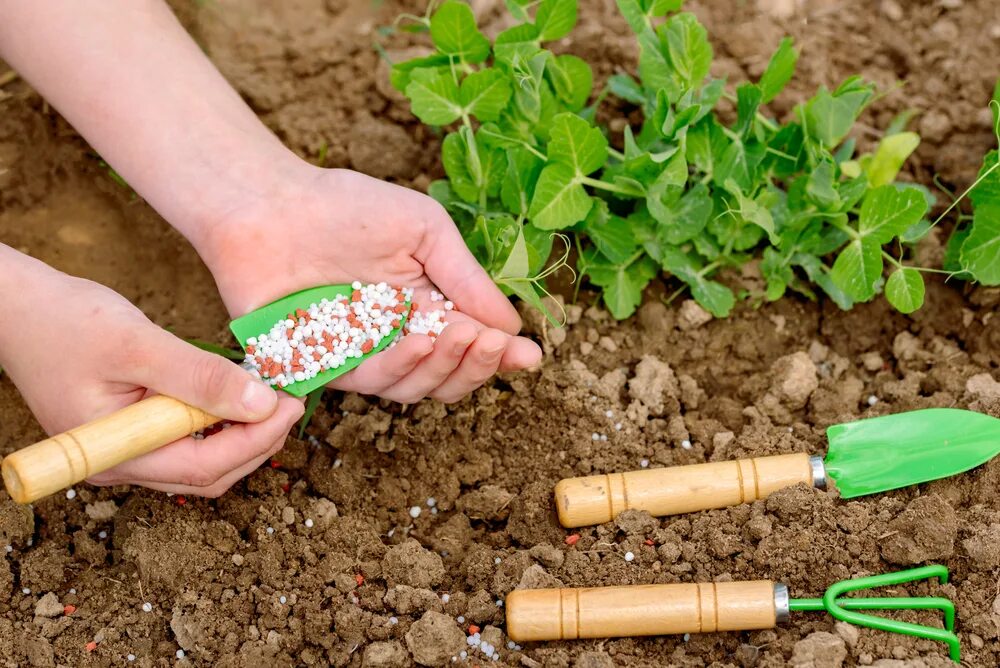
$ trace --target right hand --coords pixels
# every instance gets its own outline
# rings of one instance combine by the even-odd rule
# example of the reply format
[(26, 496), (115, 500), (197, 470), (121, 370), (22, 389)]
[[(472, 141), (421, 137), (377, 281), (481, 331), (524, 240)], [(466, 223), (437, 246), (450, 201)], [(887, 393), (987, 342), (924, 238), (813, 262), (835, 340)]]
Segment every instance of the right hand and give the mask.
[(94, 476), (87, 481), (97, 485), (134, 484), (172, 493), (216, 497), (254, 470), (283, 446), (287, 433), (303, 413), (302, 401), (274, 391), (230, 361), (199, 349), (156, 326), (124, 298), (102, 285), (68, 276), (7, 249), (12, 256), (10, 263), (5, 252), (0, 256), (14, 281), (0, 282), (0, 307), (6, 313), (0, 326), (0, 365), (8, 372), (45, 431), (53, 435), (115, 411), (153, 394), (165, 394), (234, 423), (232, 427), (201, 440), (187, 437)]

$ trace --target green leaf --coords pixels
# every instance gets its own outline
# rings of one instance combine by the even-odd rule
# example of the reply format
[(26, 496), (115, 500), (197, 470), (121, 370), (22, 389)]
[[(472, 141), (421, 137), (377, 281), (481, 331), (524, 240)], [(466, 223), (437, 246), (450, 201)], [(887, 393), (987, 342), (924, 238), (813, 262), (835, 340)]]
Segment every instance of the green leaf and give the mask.
[(841, 201), (836, 186), (835, 172), (836, 168), (832, 160), (825, 159), (818, 163), (808, 178), (806, 188), (806, 197), (822, 211), (835, 211), (840, 207)]
[(718, 282), (709, 280), (702, 275), (702, 269), (685, 253), (677, 248), (665, 248), (661, 262), (663, 268), (688, 285), (696, 302), (717, 317), (727, 317), (735, 304), (735, 297), (730, 289)]
[(534, 4), (531, 0), (505, 0), (505, 4), (508, 10), (517, 21), (526, 22), (530, 21), (531, 18), (527, 10), (530, 6)]
[(670, 12), (679, 10), (683, 5), (684, 0), (652, 0), (649, 4), (648, 14), (652, 16), (662, 16)]
[(566, 36), (575, 26), (577, 19), (577, 0), (542, 0), (537, 13), (535, 22), (542, 40), (547, 41), (557, 40)]
[(794, 48), (792, 39), (786, 36), (781, 42), (771, 58), (768, 65), (758, 83), (762, 93), (762, 103), (766, 104), (773, 100), (784, 88), (793, 75), (795, 70), (798, 54)]
[(603, 201), (597, 201), (584, 223), (584, 230), (597, 248), (609, 261), (615, 264), (625, 263), (635, 252), (639, 244), (629, 222), (622, 218), (609, 213), (607, 203)]
[(785, 257), (772, 247), (766, 247), (763, 252), (763, 256), (760, 265), (761, 273), (767, 282), (766, 297), (769, 301), (775, 301), (784, 295), (789, 284), (794, 281), (794, 274)]
[(838, 256), (831, 271), (831, 279), (848, 297), (857, 302), (867, 301), (874, 296), (877, 284), (881, 277), (883, 264), (880, 244), (871, 238), (851, 241)]
[(702, 121), (690, 128), (687, 135), (687, 148), (686, 155), (688, 162), (695, 166), (698, 170), (706, 174), (713, 174), (718, 160), (720, 160), (729, 146), (729, 142), (720, 126), (713, 116), (709, 116)]
[(833, 94), (824, 88), (803, 106), (801, 111), (808, 136), (828, 149), (832, 149), (838, 145), (852, 127), (858, 116), (874, 95), (873, 87), (858, 77), (853, 77), (846, 80)]
[(576, 176), (584, 176), (595, 171), (604, 165), (607, 159), (607, 141), (600, 130), (589, 125), (586, 121), (571, 113), (564, 113), (556, 116), (553, 120), (548, 148), (548, 160), (572, 167)]
[(462, 113), (459, 90), (450, 72), (431, 69), (416, 69), (411, 72), (410, 81), (406, 88), (406, 94), (411, 102), (412, 112), (422, 121), (430, 125), (446, 125), (460, 118)]
[(962, 268), (973, 275), (976, 280), (986, 285), (1000, 285), (1000, 206), (993, 204), (976, 206), (972, 228), (962, 245), (960, 257)]
[(525, 241), (523, 230), (519, 227), (517, 236), (513, 246), (502, 267), (496, 275), (496, 279), (526, 278), (529, 274), (529, 261), (527, 245)]
[(757, 226), (767, 233), (772, 244), (777, 244), (778, 240), (772, 216), (769, 210), (755, 200), (748, 197), (741, 193), (737, 193), (737, 199), (740, 205), (740, 216), (747, 222)]
[(926, 213), (928, 208), (926, 200), (921, 192), (914, 188), (906, 187), (898, 189), (892, 185), (885, 185), (869, 191), (862, 204), (859, 220), (859, 231), (862, 237), (872, 240), (879, 245), (887, 243), (920, 221)]
[(616, 0), (617, 5), (620, 12), (622, 14), (629, 26), (637, 35), (650, 30), (651, 26), (648, 16), (640, 4), (639, 0)]
[(641, 302), (643, 289), (658, 272), (657, 264), (650, 258), (645, 255), (627, 266), (611, 264), (599, 257), (596, 262), (585, 262), (581, 267), (581, 273), (586, 273), (594, 284), (603, 288), (603, 299), (611, 314), (617, 319), (621, 320), (633, 314)]
[(923, 305), (925, 293), (925, 285), (921, 274), (918, 270), (911, 268), (899, 268), (889, 276), (885, 288), (885, 295), (890, 304), (902, 313), (908, 314), (917, 310)]
[(698, 87), (708, 74), (712, 62), (713, 52), (705, 29), (693, 14), (681, 13), (672, 17), (658, 29), (659, 36), (674, 71), (684, 88)]
[(577, 174), (571, 166), (563, 163), (554, 163), (546, 166), (542, 171), (537, 183), (529, 212), (529, 218), (536, 227), (546, 230), (564, 229), (586, 218), (592, 206), (592, 200), (577, 179)]
[(607, 82), (608, 90), (614, 95), (624, 100), (637, 105), (644, 105), (647, 101), (646, 96), (641, 87), (632, 77), (626, 74), (618, 74), (610, 76)]
[(390, 82), (392, 86), (401, 92), (405, 93), (411, 77), (412, 72), (417, 69), (438, 69), (450, 65), (450, 59), (447, 55), (441, 54), (434, 54), (430, 56), (415, 58), (399, 63), (393, 65), (390, 74)]
[(920, 143), (920, 136), (913, 132), (901, 132), (883, 138), (866, 170), (868, 180), (872, 187), (876, 187), (888, 184), (894, 181), (906, 159), (910, 156)]
[(512, 91), (506, 76), (500, 71), (496, 69), (486, 69), (469, 74), (462, 82), (460, 89), (460, 101), (465, 113), (476, 116), (480, 121), (493, 121), (498, 118), (510, 99)]
[(973, 223), (967, 237), (961, 246), (960, 259), (962, 268), (973, 275), (977, 280), (986, 285), (1000, 285), (1000, 170), (997, 166), (1000, 159), (997, 151), (992, 151), (986, 157), (979, 175), (979, 182), (969, 195), (974, 205)]
[(538, 179), (543, 166), (543, 161), (525, 148), (514, 148), (507, 153), (508, 160), (506, 174), (501, 189), (501, 200), (509, 212), (519, 215), (527, 216)]
[(526, 24), (516, 25), (503, 31), (497, 35), (493, 48), (495, 59), (500, 62), (511, 64), (518, 62), (525, 62), (536, 56), (541, 51), (539, 34), (536, 26), (527, 22)]
[(550, 79), (558, 99), (563, 102), (570, 111), (579, 112), (585, 105), (590, 96), (593, 83), (593, 74), (589, 65), (581, 59), (575, 56), (567, 54), (553, 58), (546, 69), (546, 74)]
[(833, 280), (830, 273), (819, 259), (813, 255), (797, 253), (793, 257), (793, 263), (801, 267), (806, 273), (810, 280), (817, 285), (843, 310), (850, 310), (855, 303)]
[(666, 224), (670, 222), (671, 213), (670, 208), (681, 196), (688, 178), (688, 170), (685, 155), (678, 153), (667, 162), (662, 171), (652, 184), (648, 187), (646, 195), (646, 202), (649, 212), (658, 222)]
[(707, 187), (699, 182), (686, 192), (678, 200), (668, 207), (664, 219), (659, 220), (658, 240), (671, 245), (678, 245), (694, 238), (705, 228), (712, 214), (713, 208), (713, 203)]
[(433, 43), (439, 51), (469, 63), (478, 63), (486, 60), (490, 52), (490, 41), (478, 30), (473, 13), (469, 6), (461, 2), (448, 1), (441, 5), (431, 18), (430, 31)]
[(762, 100), (762, 90), (756, 85), (747, 83), (737, 87), (737, 121), (734, 131), (741, 136), (746, 137), (752, 129), (756, 114)]
[(477, 202), (479, 194), (478, 182), (470, 172), (469, 165), (469, 147), (467, 141), (467, 135), (462, 133), (452, 133), (445, 137), (442, 146), (442, 162), (446, 173), (450, 179), (451, 187), (458, 196), (467, 202)]

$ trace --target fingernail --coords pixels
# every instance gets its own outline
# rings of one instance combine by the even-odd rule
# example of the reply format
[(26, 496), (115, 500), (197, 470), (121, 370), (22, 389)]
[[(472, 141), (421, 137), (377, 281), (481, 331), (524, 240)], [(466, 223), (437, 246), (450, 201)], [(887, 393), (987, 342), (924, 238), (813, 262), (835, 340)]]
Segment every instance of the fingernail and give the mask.
[(453, 355), (460, 356), (464, 354), (468, 347), (472, 342), (471, 338), (470, 340), (464, 342), (460, 342), (454, 345), (453, 350)]
[(264, 385), (256, 381), (251, 381), (246, 384), (241, 400), (244, 408), (250, 417), (262, 417), (268, 415), (273, 412), (277, 402), (277, 396), (275, 392)]

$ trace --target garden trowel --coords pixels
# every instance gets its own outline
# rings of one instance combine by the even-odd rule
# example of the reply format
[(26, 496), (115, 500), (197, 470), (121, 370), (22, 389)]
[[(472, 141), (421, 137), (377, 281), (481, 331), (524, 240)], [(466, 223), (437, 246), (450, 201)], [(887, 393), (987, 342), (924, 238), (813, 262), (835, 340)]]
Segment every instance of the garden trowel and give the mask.
[(775, 490), (803, 483), (826, 489), (828, 478), (833, 480), (842, 497), (850, 498), (899, 488), (962, 473), (982, 464), (1000, 453), (1000, 419), (965, 409), (933, 408), (833, 425), (827, 429), (829, 447), (826, 459), (801, 453), (564, 479), (555, 486), (556, 503), (561, 524), (569, 528), (605, 523), (626, 509), (645, 510), (656, 517), (726, 507), (765, 498)]

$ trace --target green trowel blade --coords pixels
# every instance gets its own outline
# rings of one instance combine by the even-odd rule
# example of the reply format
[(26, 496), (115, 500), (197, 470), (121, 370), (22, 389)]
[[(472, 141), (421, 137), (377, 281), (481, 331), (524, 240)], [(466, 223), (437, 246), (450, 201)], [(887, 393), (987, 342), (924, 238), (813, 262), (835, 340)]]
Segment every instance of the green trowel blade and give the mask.
[[(255, 337), (268, 332), (279, 321), (297, 309), (308, 309), (311, 304), (318, 303), (323, 299), (334, 300), (340, 296), (350, 296), (352, 292), (351, 284), (314, 287), (291, 294), (255, 310), (231, 322), (230, 328), (241, 346), (245, 351), (248, 338)], [(281, 389), (295, 397), (302, 397), (321, 387), (358, 366), (367, 359), (388, 347), (405, 324), (410, 312), (411, 303), (408, 299), (406, 303), (406, 311), (400, 315), (400, 325), (396, 328), (368, 353), (359, 358), (351, 358), (339, 367), (319, 373), (316, 377), (305, 381), (293, 383)]]
[(946, 477), (967, 471), (984, 463), (1000, 452), (1000, 419), (967, 410), (943, 408), (934, 408), (834, 425), (827, 430), (829, 450), (824, 462), (829, 476), (834, 479), (842, 497), (849, 498), (890, 490)]

